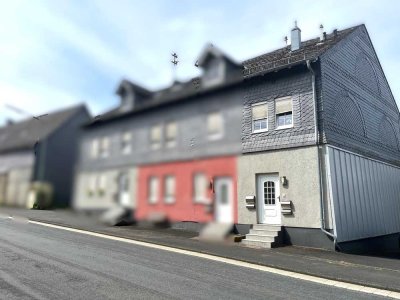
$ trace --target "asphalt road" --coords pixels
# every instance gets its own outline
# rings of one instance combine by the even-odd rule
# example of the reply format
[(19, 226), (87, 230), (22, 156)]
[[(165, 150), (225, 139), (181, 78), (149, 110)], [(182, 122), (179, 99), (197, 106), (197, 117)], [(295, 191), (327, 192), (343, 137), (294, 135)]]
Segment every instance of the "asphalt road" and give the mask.
[(250, 269), (171, 252), (85, 235), (2, 218), (0, 222), (0, 299), (325, 299), (379, 299), (379, 296), (337, 288)]

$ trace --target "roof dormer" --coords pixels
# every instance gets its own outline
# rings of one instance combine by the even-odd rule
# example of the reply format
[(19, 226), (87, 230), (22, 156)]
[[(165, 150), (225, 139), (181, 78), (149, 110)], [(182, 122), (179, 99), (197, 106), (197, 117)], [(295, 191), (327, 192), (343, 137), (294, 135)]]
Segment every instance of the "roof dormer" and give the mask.
[(205, 48), (199, 58), (196, 65), (203, 69), (202, 81), (202, 85), (207, 87), (209, 86), (218, 85), (222, 83), (229, 77), (229, 73), (241, 70), (240, 66), (220, 50), (211, 44), (208, 44)]
[(120, 97), (120, 110), (124, 112), (132, 110), (141, 105), (144, 99), (151, 97), (151, 92), (146, 89), (127, 80), (122, 80), (116, 92)]

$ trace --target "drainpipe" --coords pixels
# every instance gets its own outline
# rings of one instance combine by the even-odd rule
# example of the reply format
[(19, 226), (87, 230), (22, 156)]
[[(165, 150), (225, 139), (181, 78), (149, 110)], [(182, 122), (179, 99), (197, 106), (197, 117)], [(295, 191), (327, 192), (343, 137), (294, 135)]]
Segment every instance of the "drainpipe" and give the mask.
[(315, 73), (311, 66), (310, 60), (306, 60), (307, 67), (311, 74), (312, 78), (312, 86), (313, 100), (314, 120), (315, 128), (314, 132), (315, 140), (315, 144), (317, 145), (318, 167), (320, 183), (320, 206), (321, 224), (320, 228), (322, 232), (329, 236), (333, 238), (335, 247), (338, 247), (337, 242), (337, 237), (330, 232), (326, 230), (325, 223), (325, 207), (323, 198), (324, 198), (323, 184), (322, 175), (322, 163), (321, 161), (318, 137), (318, 122), (316, 97), (315, 78)]

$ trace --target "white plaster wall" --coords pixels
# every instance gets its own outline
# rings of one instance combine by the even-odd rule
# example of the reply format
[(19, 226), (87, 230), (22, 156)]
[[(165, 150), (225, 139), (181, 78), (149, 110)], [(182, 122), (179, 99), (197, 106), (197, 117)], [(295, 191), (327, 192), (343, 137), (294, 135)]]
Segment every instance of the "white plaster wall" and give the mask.
[(5, 202), (6, 205), (24, 207), (26, 207), (31, 180), (32, 172), (32, 168), (29, 167), (25, 168), (20, 168), (9, 170), (7, 177), (6, 197)]
[(238, 161), (238, 222), (241, 224), (253, 224), (257, 223), (256, 210), (250, 210), (246, 208), (245, 197), (251, 195), (256, 195), (256, 175), (259, 174), (277, 173), (281, 176), (286, 176), (289, 182), (288, 187), (283, 187), (280, 182), (280, 194), (286, 194), (286, 199), (292, 201), (294, 214), (289, 216), (282, 215), (282, 225), (293, 227), (320, 228), (320, 203), (318, 157), (318, 151), (316, 146), (291, 149), (248, 154), (241, 156)]
[[(121, 171), (127, 171), (129, 178), (129, 188), (130, 198), (132, 205), (132, 209), (135, 207), (137, 186), (137, 169), (133, 167), (112, 169), (93, 172), (83, 172), (77, 173), (75, 181), (73, 207), (78, 210), (91, 209), (107, 209), (116, 205), (117, 204), (116, 199), (118, 191), (118, 176)], [(93, 195), (89, 195), (89, 191), (91, 176), (104, 175), (106, 179), (105, 191), (105, 195), (99, 195), (96, 191)]]

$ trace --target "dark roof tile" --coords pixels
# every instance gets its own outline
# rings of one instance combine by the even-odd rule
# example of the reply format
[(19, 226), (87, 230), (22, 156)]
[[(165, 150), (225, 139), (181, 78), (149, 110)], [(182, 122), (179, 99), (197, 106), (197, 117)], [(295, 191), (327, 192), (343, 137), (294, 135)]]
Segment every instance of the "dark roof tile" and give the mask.
[(33, 147), (37, 140), (41, 140), (50, 135), (66, 121), (81, 109), (85, 109), (85, 105), (80, 105), (69, 108), (49, 113), (38, 120), (33, 118), (30, 118), (25, 120), (0, 127), (0, 153), (10, 152), (16, 150), (25, 150)]

